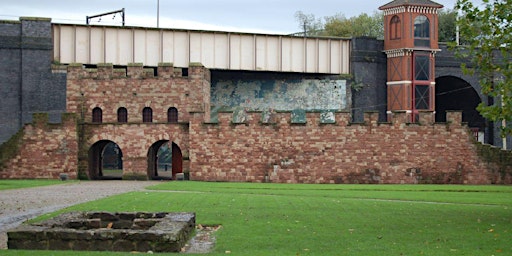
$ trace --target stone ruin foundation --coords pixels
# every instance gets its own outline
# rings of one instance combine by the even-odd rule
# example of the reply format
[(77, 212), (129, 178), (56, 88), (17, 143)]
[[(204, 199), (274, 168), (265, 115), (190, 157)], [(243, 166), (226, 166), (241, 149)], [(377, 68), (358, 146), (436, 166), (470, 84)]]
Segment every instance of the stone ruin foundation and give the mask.
[(195, 213), (178, 213), (160, 212), (156, 213), (140, 212), (123, 212), (119, 213), (99, 212), (71, 212), (62, 214), (54, 218), (34, 224), (23, 224), (7, 232), (9, 249), (52, 250), (112, 251), (167, 252), (180, 252), (195, 231)]

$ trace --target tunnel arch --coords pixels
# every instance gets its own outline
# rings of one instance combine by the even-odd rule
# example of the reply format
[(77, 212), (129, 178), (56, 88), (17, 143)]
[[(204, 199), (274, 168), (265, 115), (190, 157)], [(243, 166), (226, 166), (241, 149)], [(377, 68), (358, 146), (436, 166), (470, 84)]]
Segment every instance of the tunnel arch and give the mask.
[(123, 167), (123, 154), (121, 149), (118, 144), (110, 140), (100, 140), (92, 145), (88, 152), (89, 171), (88, 169), (89, 179), (95, 180), (112, 179), (122, 179)]
[(436, 78), (436, 100), (435, 104), (436, 114), (436, 122), (446, 122), (446, 112), (451, 110), (462, 111), (462, 121), (468, 123), (468, 125), (475, 133), (475, 138), (479, 134), (478, 139), (482, 142), (486, 126), (486, 119), (482, 116), (480, 114), (476, 108), (482, 101), (478, 93), (470, 83), (458, 77), (452, 76), (444, 76)]
[(183, 160), (181, 148), (174, 142), (167, 140), (161, 140), (156, 142), (149, 148), (147, 157), (148, 163), (148, 178), (154, 180), (175, 180), (177, 173), (183, 173)]

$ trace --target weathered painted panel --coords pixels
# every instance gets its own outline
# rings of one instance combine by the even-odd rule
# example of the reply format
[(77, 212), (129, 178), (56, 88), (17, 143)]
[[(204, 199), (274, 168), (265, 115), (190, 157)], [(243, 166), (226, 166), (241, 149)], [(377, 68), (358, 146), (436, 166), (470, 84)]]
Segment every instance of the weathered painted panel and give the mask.
[(208, 69), (289, 72), (337, 74), (348, 74), (350, 57), (350, 39), (307, 38), (279, 35), (252, 34), (211, 31), (196, 31), (161, 29), (126, 27), (109, 27), (53, 24), (54, 50), (54, 60), (64, 63), (82, 63), (86, 64), (109, 63), (116, 65), (126, 65), (133, 62), (140, 62), (147, 66), (156, 66), (161, 62), (171, 62), (176, 67), (188, 67), (191, 62), (201, 63)]
[(292, 76), (288, 77), (269, 74), (265, 75), (249, 74), (219, 78), (212, 77), (211, 98), (213, 112), (229, 110), (233, 110), (236, 108), (244, 108), (248, 110), (255, 110), (262, 111), (268, 109), (273, 109), (279, 111), (289, 111), (297, 109), (308, 110), (348, 110), (350, 107), (350, 91), (347, 87), (346, 80), (335, 80), (325, 79), (303, 78)]

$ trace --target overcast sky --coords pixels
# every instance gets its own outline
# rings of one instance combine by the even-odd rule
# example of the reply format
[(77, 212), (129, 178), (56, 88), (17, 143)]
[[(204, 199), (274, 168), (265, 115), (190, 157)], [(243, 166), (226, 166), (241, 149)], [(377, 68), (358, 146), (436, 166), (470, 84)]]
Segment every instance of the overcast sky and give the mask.
[[(157, 5), (159, 1), (160, 19), (160, 28), (175, 28), (240, 32), (288, 34), (300, 31), (295, 15), (298, 10), (306, 14), (312, 14), (318, 18), (343, 14), (347, 17), (356, 16), (362, 13), (371, 13), (378, 11), (378, 7), (391, 1), (389, 0), (25, 0), (0, 0), (0, 20), (17, 20), (21, 16), (50, 17), (54, 23), (72, 23), (85, 24), (86, 17), (125, 8), (127, 26), (157, 27)], [(112, 25), (112, 22), (120, 24), (121, 20), (120, 15), (112, 16), (94, 19), (90, 24)], [(456, 0), (438, 0), (437, 2), (453, 10)]]

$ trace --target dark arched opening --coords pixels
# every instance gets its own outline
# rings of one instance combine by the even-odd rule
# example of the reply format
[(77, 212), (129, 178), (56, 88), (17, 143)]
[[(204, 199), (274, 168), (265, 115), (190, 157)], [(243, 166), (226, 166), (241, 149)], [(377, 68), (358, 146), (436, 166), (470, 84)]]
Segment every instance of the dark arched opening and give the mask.
[(100, 140), (90, 147), (88, 155), (89, 157), (89, 178), (94, 180), (103, 179), (122, 179), (123, 167), (123, 155), (121, 150), (119, 146), (115, 143), (109, 140)]
[(177, 144), (173, 142), (166, 140), (162, 140), (153, 144), (148, 151), (148, 178), (155, 180), (165, 180), (176, 179), (176, 173), (183, 173), (182, 163), (183, 159), (181, 150)]
[(92, 122), (95, 123), (102, 123), (102, 109), (98, 107), (95, 107), (92, 111)]
[(145, 107), (142, 112), (143, 118), (143, 122), (146, 123), (150, 123), (154, 120), (151, 119), (153, 118), (152, 113), (152, 109), (149, 107)]
[(126, 108), (122, 107), (120, 107), (117, 112), (118, 120), (119, 123), (127, 123), (128, 121), (128, 113)]
[(172, 107), (170, 108), (169, 108), (167, 113), (168, 119), (168, 123), (178, 123), (178, 112), (177, 108), (173, 107)]
[(459, 78), (451, 76), (444, 76), (436, 79), (436, 122), (446, 122), (446, 111), (453, 110), (462, 111), (462, 121), (468, 123), (469, 127), (474, 131), (476, 137), (479, 141), (483, 141), (483, 135), (485, 131), (486, 121), (475, 108), (481, 103), (481, 99), (475, 89), (467, 82)]

